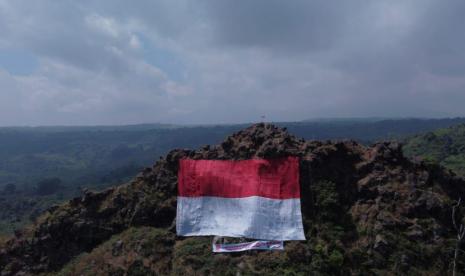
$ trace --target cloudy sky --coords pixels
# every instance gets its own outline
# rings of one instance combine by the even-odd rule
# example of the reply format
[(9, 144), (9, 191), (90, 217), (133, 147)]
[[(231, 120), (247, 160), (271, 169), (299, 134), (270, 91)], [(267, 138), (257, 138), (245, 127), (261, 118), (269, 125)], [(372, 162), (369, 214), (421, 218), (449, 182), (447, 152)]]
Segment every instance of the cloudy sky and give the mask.
[(258, 121), (262, 115), (272, 121), (290, 121), (321, 117), (432, 117), (465, 116), (465, 0), (378, 0), (329, 1), (325, 0), (188, 0), (144, 1), (106, 0), (58, 1), (0, 0), (0, 125), (48, 125), (166, 123), (229, 123)]

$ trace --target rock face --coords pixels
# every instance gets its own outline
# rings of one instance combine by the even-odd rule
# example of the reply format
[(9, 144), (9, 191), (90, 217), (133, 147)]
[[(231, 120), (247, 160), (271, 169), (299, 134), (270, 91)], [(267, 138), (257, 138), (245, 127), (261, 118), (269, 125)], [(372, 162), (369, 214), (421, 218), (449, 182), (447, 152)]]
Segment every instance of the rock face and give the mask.
[[(326, 274), (331, 275), (370, 274), (415, 274), (442, 275), (451, 270), (455, 233), (451, 217), (452, 204), (459, 198), (465, 198), (465, 182), (436, 166), (411, 162), (402, 155), (401, 145), (394, 143), (380, 143), (368, 148), (354, 142), (322, 142), (301, 140), (270, 124), (257, 124), (233, 135), (217, 146), (206, 146), (197, 150), (173, 150), (151, 168), (146, 168), (130, 183), (98, 193), (89, 192), (62, 205), (51, 208), (37, 220), (34, 226), (17, 233), (15, 237), (0, 245), (0, 275), (18, 275), (56, 272), (65, 275), (99, 274), (126, 275), (190, 275), (291, 274)], [(301, 197), (302, 210), (307, 241), (286, 243), (284, 252), (251, 252), (232, 254), (212, 254), (210, 245), (211, 239), (207, 237), (182, 238), (175, 235), (176, 193), (178, 162), (180, 158), (207, 159), (229, 159), (270, 158), (289, 155), (300, 156)], [(459, 269), (464, 269), (465, 253), (459, 259)], [(458, 217), (464, 213), (463, 209), (458, 211)]]

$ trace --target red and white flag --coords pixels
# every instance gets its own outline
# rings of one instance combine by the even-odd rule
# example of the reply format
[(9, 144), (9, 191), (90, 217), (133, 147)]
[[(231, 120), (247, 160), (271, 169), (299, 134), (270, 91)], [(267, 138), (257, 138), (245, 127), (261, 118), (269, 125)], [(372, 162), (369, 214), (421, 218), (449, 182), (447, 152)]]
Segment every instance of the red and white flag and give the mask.
[(264, 240), (305, 240), (302, 221), (300, 198), (299, 169), (299, 160), (295, 157), (287, 157), (272, 159), (255, 159), (235, 161), (231, 160), (202, 160), (182, 159), (179, 164), (177, 214), (176, 222), (177, 234), (183, 236), (194, 236), (213, 235), (218, 236), (241, 237)]

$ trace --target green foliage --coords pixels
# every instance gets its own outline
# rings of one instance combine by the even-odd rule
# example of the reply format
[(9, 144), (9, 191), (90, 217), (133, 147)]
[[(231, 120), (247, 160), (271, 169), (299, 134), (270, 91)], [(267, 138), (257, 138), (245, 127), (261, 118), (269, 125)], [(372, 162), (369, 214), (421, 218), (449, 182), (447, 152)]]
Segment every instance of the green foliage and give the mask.
[[(182, 241), (178, 242), (175, 246), (173, 257), (173, 274), (178, 275), (188, 275), (195, 271), (201, 275), (207, 275), (212, 274), (216, 267), (225, 268), (229, 267), (229, 264), (226, 264), (226, 267), (222, 266), (215, 266), (219, 258), (214, 258), (211, 248), (211, 238), (207, 237), (203, 238), (197, 237), (195, 238), (188, 238)], [(234, 275), (233, 271), (225, 271), (220, 274), (230, 275)], [(218, 274), (218, 271), (214, 272)]]
[(321, 182), (314, 183), (311, 187), (315, 207), (320, 220), (334, 219), (339, 215), (337, 212), (340, 207), (339, 204), (339, 197), (337, 192), (335, 183), (328, 181), (319, 181)]
[(139, 228), (130, 228), (120, 234), (114, 236), (109, 240), (105, 242), (88, 253), (84, 253), (76, 257), (59, 271), (56, 275), (153, 275), (155, 271), (157, 275), (164, 275), (171, 268), (171, 257), (174, 240), (174, 235), (165, 230), (149, 227), (141, 227)]
[(407, 139), (404, 147), (404, 151), (407, 156), (414, 157), (419, 157), (424, 161), (428, 163), (438, 163), (451, 170), (460, 176), (465, 177), (465, 124), (455, 126), (438, 130), (428, 133)]
[(328, 257), (328, 262), (331, 267), (337, 268), (341, 269), (344, 261), (344, 257), (342, 253), (338, 250), (336, 249), (332, 251), (331, 252)]
[(344, 274), (344, 263), (349, 253), (345, 251), (344, 242), (356, 233), (356, 229), (347, 208), (341, 204), (341, 197), (338, 192), (336, 183), (330, 181), (322, 180), (311, 184), (311, 193), (313, 201), (314, 217), (312, 222), (308, 223), (310, 226), (310, 230), (306, 237), (311, 236), (309, 246), (312, 253), (311, 264), (310, 263), (311, 271), (315, 271), (317, 275), (335, 275)]
[[(229, 254), (213, 253), (211, 247), (211, 237), (192, 237), (177, 242), (173, 254), (172, 275), (281, 275), (310, 275), (315, 272), (311, 270), (310, 262), (311, 258), (307, 242), (287, 242), (286, 247), (284, 251), (256, 251), (242, 252)], [(227, 242), (236, 242), (230, 240)]]

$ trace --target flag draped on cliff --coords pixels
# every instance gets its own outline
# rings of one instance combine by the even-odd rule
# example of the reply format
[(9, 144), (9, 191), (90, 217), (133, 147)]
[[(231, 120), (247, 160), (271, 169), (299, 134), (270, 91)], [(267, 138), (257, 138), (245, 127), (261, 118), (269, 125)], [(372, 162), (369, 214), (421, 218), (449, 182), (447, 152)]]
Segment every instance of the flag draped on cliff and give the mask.
[(180, 160), (178, 178), (177, 225), (177, 234), (183, 236), (195, 236), (210, 235), (236, 237), (243, 237), (264, 240), (305, 240), (302, 221), (300, 198), (299, 169), (299, 160), (295, 157), (285, 157), (273, 159), (255, 159), (235, 161), (229, 160), (200, 160), (184, 159)]

